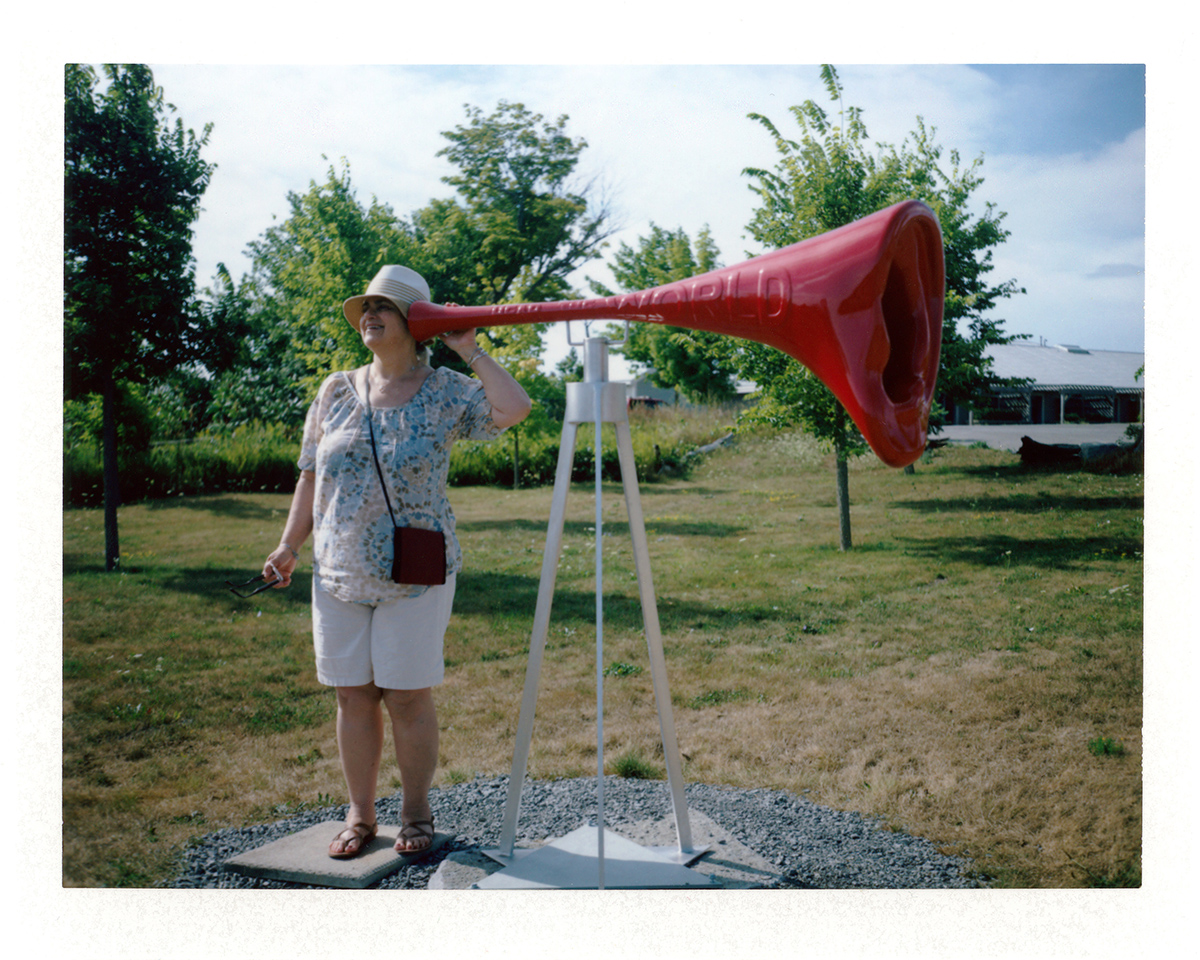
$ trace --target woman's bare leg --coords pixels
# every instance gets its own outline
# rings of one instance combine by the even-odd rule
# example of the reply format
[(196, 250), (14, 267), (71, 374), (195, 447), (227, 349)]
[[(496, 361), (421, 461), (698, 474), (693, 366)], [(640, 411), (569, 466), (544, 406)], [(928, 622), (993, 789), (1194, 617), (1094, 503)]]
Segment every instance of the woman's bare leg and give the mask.
[[(415, 821), (432, 819), (429, 795), (438, 760), (439, 735), (435, 705), (431, 688), (417, 690), (384, 690), (383, 700), (391, 717), (393, 736), (403, 789), (401, 819), (403, 827)], [(416, 836), (398, 839), (396, 849), (400, 852), (414, 852), (430, 847), (433, 838)]]
[[(362, 686), (337, 688), (337, 738), (340, 760), (349, 796), (349, 809), (346, 820), (347, 827), (358, 823), (374, 824), (376, 820), (375, 798), (384, 737), (382, 706), (383, 691), (372, 683)], [(331, 843), (331, 852), (346, 852), (347, 846), (359, 843), (349, 832)]]

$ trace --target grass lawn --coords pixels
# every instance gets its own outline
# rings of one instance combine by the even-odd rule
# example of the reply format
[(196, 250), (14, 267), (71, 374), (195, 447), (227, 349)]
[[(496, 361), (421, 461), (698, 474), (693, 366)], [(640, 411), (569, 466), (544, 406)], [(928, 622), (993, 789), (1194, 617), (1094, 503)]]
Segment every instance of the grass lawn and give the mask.
[[(792, 790), (820, 804), (863, 812), (969, 858), (992, 883), (1017, 887), (1135, 885), (1141, 878), (1143, 477), (1025, 471), (1014, 454), (962, 447), (937, 451), (910, 476), (865, 457), (851, 465), (854, 550), (838, 551), (832, 462), (799, 435), (763, 435), (711, 455), (688, 479), (643, 484), (642, 495), (685, 777), (690, 781)], [(174, 857), (190, 837), (345, 801), (334, 738), (332, 692), (317, 684), (311, 660), (307, 575), (292, 588), (238, 601), (221, 582), (250, 577), (279, 537), (290, 498), (268, 493), (152, 501), (121, 509), (122, 573), (103, 572), (103, 518), (98, 510), (68, 510), (64, 516), (63, 757), (64, 885), (145, 886), (172, 876)], [(474, 487), (451, 491), (467, 560), (446, 645), (447, 681), (438, 692), (442, 754), (437, 783), (509, 772), (551, 492)], [(595, 764), (593, 501), (589, 485), (572, 489), (529, 768), (532, 778), (592, 775)], [(614, 771), (664, 774), (621, 487), (605, 486), (606, 752)], [(380, 792), (398, 790), (394, 766), (385, 763)]]

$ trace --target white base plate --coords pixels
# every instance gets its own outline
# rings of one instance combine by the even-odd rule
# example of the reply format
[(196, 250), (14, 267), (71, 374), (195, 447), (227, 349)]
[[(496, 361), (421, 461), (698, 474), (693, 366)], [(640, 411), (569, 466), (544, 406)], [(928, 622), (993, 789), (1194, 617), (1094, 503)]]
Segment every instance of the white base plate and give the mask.
[[(584, 825), (571, 833), (544, 846), (532, 850), (515, 849), (511, 858), (490, 850), (484, 852), (495, 860), (509, 864), (506, 868), (476, 882), (473, 887), (481, 889), (597, 889), (600, 885), (599, 830), (593, 825)], [(683, 866), (706, 851), (700, 850), (681, 855), (677, 848), (646, 848), (606, 829), (604, 833), (603, 888), (610, 889), (720, 888), (711, 878)]]

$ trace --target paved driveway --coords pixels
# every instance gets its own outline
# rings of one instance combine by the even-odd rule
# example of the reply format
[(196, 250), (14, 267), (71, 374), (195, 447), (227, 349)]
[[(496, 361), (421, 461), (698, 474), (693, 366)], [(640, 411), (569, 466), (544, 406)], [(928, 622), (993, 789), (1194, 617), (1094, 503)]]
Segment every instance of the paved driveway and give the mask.
[(967, 445), (981, 442), (993, 449), (1002, 449), (1016, 452), (1020, 449), (1022, 437), (1027, 436), (1042, 444), (1073, 444), (1096, 443), (1107, 444), (1130, 441), (1125, 435), (1128, 424), (1014, 424), (1010, 425), (957, 425), (945, 427), (932, 437), (949, 439), (951, 443)]

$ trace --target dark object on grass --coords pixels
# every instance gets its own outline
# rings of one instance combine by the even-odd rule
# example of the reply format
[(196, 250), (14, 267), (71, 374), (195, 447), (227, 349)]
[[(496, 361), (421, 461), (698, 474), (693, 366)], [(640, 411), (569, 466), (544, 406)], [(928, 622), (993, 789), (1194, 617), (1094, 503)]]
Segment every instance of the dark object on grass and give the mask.
[(1050, 445), (1040, 443), (1027, 436), (1023, 436), (1019, 454), (1023, 463), (1032, 466), (1046, 466), (1079, 467), (1082, 462), (1079, 445), (1058, 444)]
[(1019, 453), (1023, 464), (1027, 466), (1048, 468), (1081, 469), (1095, 473), (1117, 474), (1142, 472), (1144, 468), (1144, 439), (1140, 434), (1135, 443), (1129, 444), (1041, 444), (1027, 436), (1022, 437), (1022, 444)]

